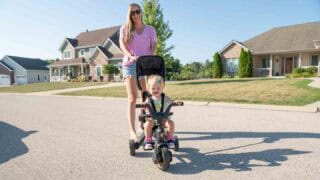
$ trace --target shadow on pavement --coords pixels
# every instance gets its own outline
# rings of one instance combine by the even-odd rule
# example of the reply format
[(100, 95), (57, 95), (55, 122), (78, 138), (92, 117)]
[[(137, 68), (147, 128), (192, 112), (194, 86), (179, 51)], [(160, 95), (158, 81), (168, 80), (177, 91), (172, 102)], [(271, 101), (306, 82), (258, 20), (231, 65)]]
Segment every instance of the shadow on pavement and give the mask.
[(19, 156), (27, 153), (28, 149), (26, 145), (22, 142), (22, 139), (30, 135), (31, 134), (38, 132), (39, 131), (25, 131), (7, 123), (0, 121), (0, 165), (10, 160)]
[(195, 135), (195, 137), (179, 138), (179, 140), (184, 141), (204, 140), (223, 139), (245, 138), (263, 138), (263, 143), (272, 143), (276, 141), (278, 141), (282, 139), (287, 139), (308, 138), (319, 138), (320, 140), (320, 133), (314, 133), (294, 132), (176, 132), (175, 134), (180, 135), (178, 134), (187, 135)]
[(178, 163), (170, 165), (169, 172), (173, 174), (193, 174), (200, 173), (206, 170), (217, 170), (232, 169), (236, 171), (250, 171), (254, 167), (271, 167), (280, 166), (282, 162), (288, 160), (287, 156), (292, 155), (296, 155), (310, 153), (312, 152), (308, 151), (299, 151), (291, 149), (274, 149), (266, 150), (258, 152), (251, 152), (231, 154), (218, 154), (204, 153), (200, 153), (198, 149), (192, 148), (182, 148), (178, 151), (181, 153), (173, 156), (178, 159)]
[(191, 148), (180, 148), (179, 153), (173, 156), (178, 159), (178, 163), (171, 165), (169, 172), (176, 174), (192, 174), (199, 173), (206, 170), (216, 170), (233, 169), (236, 171), (250, 171), (254, 167), (269, 167), (280, 166), (282, 162), (288, 160), (287, 156), (311, 153), (311, 151), (301, 151), (290, 149), (271, 149), (258, 152), (250, 152), (231, 154), (224, 154), (219, 152), (257, 145), (267, 143), (273, 143), (282, 139), (311, 138), (320, 138), (320, 133), (287, 132), (176, 132), (177, 135), (190, 135), (194, 137), (179, 137), (179, 141), (194, 141), (203, 140), (226, 139), (251, 138), (262, 138), (261, 142), (223, 149), (205, 153), (200, 153), (199, 149)]

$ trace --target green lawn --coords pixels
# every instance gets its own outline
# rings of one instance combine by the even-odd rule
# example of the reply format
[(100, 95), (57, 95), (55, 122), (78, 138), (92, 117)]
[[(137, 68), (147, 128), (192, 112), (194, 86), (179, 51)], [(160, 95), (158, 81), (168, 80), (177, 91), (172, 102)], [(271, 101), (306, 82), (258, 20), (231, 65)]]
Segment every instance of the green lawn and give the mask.
[(6, 87), (0, 87), (0, 94), (1, 92), (20, 93), (26, 93), (35, 92), (46, 91), (64, 89), (69, 88), (73, 88), (82, 87), (100, 85), (105, 84), (107, 83), (99, 82), (54, 82), (50, 83), (36, 83), (24, 85), (17, 85)]
[[(167, 84), (165, 90), (166, 94), (175, 99), (196, 101), (215, 102), (229, 102), (246, 103), (263, 104), (286, 105), (297, 105), (299, 106), (309, 104), (320, 100), (320, 89), (314, 88), (307, 86), (312, 80), (300, 79), (231, 79), (229, 80), (218, 80), (186, 81)], [(106, 88), (72, 92), (62, 93), (63, 95), (86, 96), (113, 97), (126, 97), (126, 91), (125, 87), (114, 87), (110, 88)]]

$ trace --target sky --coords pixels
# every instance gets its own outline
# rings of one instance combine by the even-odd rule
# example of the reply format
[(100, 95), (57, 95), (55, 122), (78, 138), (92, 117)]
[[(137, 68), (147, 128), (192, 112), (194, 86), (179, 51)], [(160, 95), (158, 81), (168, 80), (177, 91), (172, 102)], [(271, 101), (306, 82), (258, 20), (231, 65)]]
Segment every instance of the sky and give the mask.
[[(169, 28), (173, 30), (173, 36), (168, 40), (167, 44), (175, 47), (172, 51), (172, 55), (180, 60), (182, 64), (189, 63), (195, 61), (203, 62), (207, 59), (212, 60), (213, 54), (221, 49), (232, 40), (236, 40), (241, 42), (267, 31), (274, 27), (285, 26), (309, 22), (320, 21), (320, 0), (228, 0), (160, 0), (160, 5), (163, 10), (164, 18), (169, 24)], [(133, 2), (141, 4), (142, 0), (137, 1), (123, 0), (56, 0), (52, 1), (42, 0), (0, 0), (0, 58), (6, 55), (12, 55), (35, 58), (48, 59), (54, 59), (60, 57), (59, 47), (62, 43), (65, 37), (74, 38), (81, 32), (104, 28), (124, 24), (126, 16), (128, 5)]]

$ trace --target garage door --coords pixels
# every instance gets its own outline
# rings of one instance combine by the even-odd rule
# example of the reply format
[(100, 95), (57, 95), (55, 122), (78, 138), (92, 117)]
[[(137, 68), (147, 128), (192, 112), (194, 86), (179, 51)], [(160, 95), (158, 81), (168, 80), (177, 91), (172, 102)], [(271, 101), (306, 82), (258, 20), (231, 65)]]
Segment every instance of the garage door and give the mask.
[(22, 75), (17, 75), (16, 78), (16, 84), (26, 84), (27, 80), (26, 82), (26, 76)]
[(11, 76), (7, 75), (0, 74), (0, 85), (10, 85), (10, 77)]

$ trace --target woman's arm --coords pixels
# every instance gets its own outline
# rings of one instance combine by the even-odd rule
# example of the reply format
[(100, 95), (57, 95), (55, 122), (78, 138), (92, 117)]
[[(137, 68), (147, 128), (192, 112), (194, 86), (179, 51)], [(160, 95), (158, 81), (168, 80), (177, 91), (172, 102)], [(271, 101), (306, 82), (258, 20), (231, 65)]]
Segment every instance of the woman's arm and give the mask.
[(152, 42), (151, 45), (151, 53), (152, 55), (156, 55), (157, 43), (158, 42)]
[(151, 48), (150, 46), (151, 53), (152, 55), (156, 55), (157, 45), (157, 34), (155, 28), (151, 26)]
[(124, 41), (124, 38), (121, 38), (120, 41), (120, 48), (124, 53), (124, 54), (130, 58), (130, 59), (135, 60), (139, 57), (133, 55), (128, 49)]

